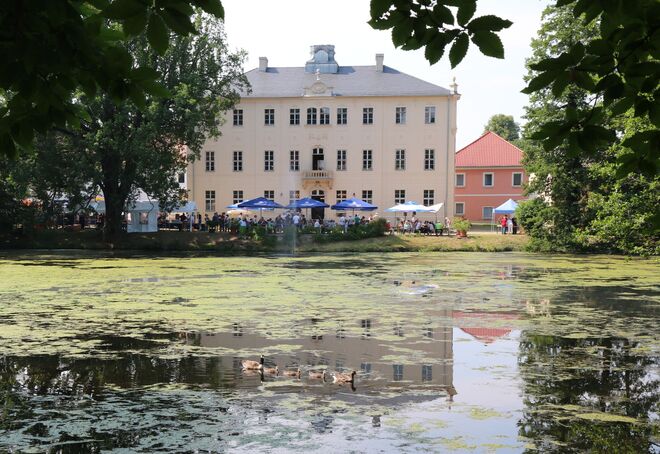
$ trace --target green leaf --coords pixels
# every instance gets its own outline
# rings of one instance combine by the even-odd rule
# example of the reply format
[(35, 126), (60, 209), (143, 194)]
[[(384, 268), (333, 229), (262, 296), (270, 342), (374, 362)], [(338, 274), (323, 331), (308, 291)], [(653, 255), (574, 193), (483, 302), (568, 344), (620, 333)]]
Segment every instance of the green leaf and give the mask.
[(583, 71), (571, 71), (571, 77), (572, 81), (579, 87), (591, 92), (595, 90), (595, 84), (593, 80), (589, 74)]
[(449, 56), (451, 68), (455, 68), (464, 58), (467, 52), (469, 45), (469, 36), (465, 33), (461, 33), (455, 40), (450, 50)]
[(133, 0), (115, 0), (103, 10), (103, 15), (108, 18), (113, 19), (125, 19), (141, 14), (146, 14), (147, 5), (139, 1)]
[(169, 27), (173, 31), (178, 35), (185, 36), (196, 33), (196, 30), (194, 26), (190, 21), (190, 17), (175, 9), (168, 8), (160, 12), (161, 17)]
[(570, 81), (569, 77), (569, 73), (567, 71), (563, 71), (558, 75), (553, 84), (552, 89), (552, 93), (555, 98), (560, 98), (564, 92)]
[(460, 5), (457, 12), (456, 18), (459, 25), (464, 26), (467, 24), (474, 15), (476, 11), (476, 0), (463, 0)]
[(149, 23), (147, 29), (147, 37), (150, 44), (158, 54), (163, 55), (167, 49), (169, 44), (168, 30), (165, 24), (159, 15), (152, 13), (149, 19)]
[(446, 40), (443, 34), (438, 33), (431, 43), (427, 44), (425, 51), (425, 57), (429, 62), (431, 64), (435, 64), (442, 58), (446, 44)]
[(558, 74), (556, 71), (548, 71), (538, 75), (531, 80), (526, 88), (521, 91), (522, 93), (529, 94), (540, 90), (546, 87), (550, 84), (557, 78)]
[(503, 19), (497, 16), (493, 15), (484, 15), (476, 18), (469, 22), (467, 28), (472, 32), (484, 30), (493, 31), (498, 31), (509, 27), (513, 24), (511, 21)]
[(410, 19), (401, 22), (397, 25), (393, 27), (391, 34), (392, 34), (392, 41), (395, 47), (399, 47), (406, 43), (412, 32), (412, 20)]
[(170, 98), (172, 95), (170, 91), (164, 86), (160, 83), (153, 81), (145, 80), (143, 81), (138, 81), (138, 84), (144, 88), (145, 92), (157, 97), (162, 98)]
[(5, 155), (12, 159), (16, 158), (17, 152), (14, 142), (9, 134), (5, 133), (5, 134), (0, 135), (0, 153)]
[(159, 73), (155, 69), (148, 67), (139, 67), (131, 70), (130, 75), (131, 79), (135, 81), (154, 80), (159, 79)]
[(626, 112), (633, 107), (635, 101), (633, 97), (626, 97), (613, 104), (609, 109), (613, 115), (620, 115)]
[(503, 45), (498, 35), (489, 31), (478, 31), (472, 36), (472, 40), (484, 55), (500, 59), (504, 58), (504, 50)]
[(195, 0), (195, 4), (196, 4), (200, 7), (206, 12), (216, 17), (224, 20), (225, 14), (224, 8), (220, 0)]
[(147, 24), (147, 16), (146, 11), (144, 13), (138, 14), (123, 21), (123, 30), (127, 36), (137, 36), (143, 32)]
[(440, 23), (448, 24), (453, 25), (454, 23), (454, 16), (449, 8), (439, 3), (433, 8), (432, 13), (433, 17)]
[(371, 0), (370, 5), (370, 13), (372, 18), (376, 19), (381, 17), (391, 8), (392, 4), (392, 0)]

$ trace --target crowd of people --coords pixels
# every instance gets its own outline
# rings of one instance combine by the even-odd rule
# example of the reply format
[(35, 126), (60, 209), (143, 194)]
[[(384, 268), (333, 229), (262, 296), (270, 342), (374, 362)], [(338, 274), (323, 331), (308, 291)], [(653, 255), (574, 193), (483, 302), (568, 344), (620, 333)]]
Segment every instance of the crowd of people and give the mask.
[(421, 221), (413, 214), (412, 218), (396, 219), (396, 227), (388, 229), (392, 232), (407, 234), (441, 235), (445, 232), (447, 235), (451, 228), (451, 220), (447, 217), (445, 217), (444, 222), (436, 220), (435, 222), (431, 221)]
[(499, 220), (499, 224), (501, 228), (501, 234), (518, 234), (518, 224), (516, 218), (508, 215), (503, 215)]

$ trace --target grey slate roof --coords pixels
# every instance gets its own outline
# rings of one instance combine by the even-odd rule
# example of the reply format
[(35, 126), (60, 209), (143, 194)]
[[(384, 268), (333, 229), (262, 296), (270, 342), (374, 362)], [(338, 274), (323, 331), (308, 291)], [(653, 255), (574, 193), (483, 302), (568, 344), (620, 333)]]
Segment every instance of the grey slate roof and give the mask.
[[(449, 90), (401, 72), (388, 66), (384, 66), (383, 72), (376, 71), (376, 65), (371, 66), (340, 66), (337, 74), (320, 74), (320, 81), (332, 89), (334, 96), (353, 96), (357, 97), (380, 96), (447, 96), (451, 94)], [(304, 67), (268, 67), (266, 72), (254, 69), (247, 72), (246, 76), (251, 85), (253, 91), (249, 94), (244, 93), (240, 95), (245, 98), (296, 97), (302, 96), (305, 88), (310, 86), (316, 82), (317, 74), (305, 72)]]

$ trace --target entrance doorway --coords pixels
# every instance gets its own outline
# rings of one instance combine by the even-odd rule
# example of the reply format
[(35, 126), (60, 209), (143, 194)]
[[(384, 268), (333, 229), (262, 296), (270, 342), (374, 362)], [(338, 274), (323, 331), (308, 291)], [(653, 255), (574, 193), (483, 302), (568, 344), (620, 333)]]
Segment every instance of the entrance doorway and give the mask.
[(323, 170), (325, 169), (324, 160), (324, 152), (323, 148), (314, 148), (313, 150), (312, 163), (312, 170)]
[[(318, 219), (322, 221), (324, 218), (324, 208), (311, 208), (311, 219)], [(318, 201), (325, 203), (325, 195), (323, 190), (313, 190), (312, 193), (311, 198)]]

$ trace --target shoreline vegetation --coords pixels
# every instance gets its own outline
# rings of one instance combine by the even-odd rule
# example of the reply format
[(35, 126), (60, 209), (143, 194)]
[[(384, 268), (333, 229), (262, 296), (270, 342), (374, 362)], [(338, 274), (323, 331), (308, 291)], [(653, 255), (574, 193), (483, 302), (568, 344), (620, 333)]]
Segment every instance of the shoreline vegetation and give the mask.
[[(48, 230), (26, 235), (0, 235), (0, 249), (9, 250), (25, 249), (60, 250), (138, 251), (185, 252), (214, 252), (227, 255), (258, 253), (292, 253), (294, 249), (294, 242), (291, 235), (269, 235), (257, 238), (251, 237), (240, 237), (232, 233), (180, 232), (163, 231), (154, 233), (134, 233), (121, 235), (116, 242), (104, 242), (101, 235), (95, 230), (82, 231)], [(455, 251), (492, 252), (525, 251), (530, 239), (525, 235), (498, 235), (486, 232), (470, 232), (468, 238), (457, 238), (453, 236), (387, 235), (370, 238), (348, 240), (320, 241), (317, 235), (303, 233), (295, 236), (295, 253), (322, 253), (345, 252), (361, 253), (376, 252), (432, 252)]]

